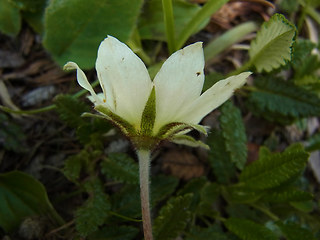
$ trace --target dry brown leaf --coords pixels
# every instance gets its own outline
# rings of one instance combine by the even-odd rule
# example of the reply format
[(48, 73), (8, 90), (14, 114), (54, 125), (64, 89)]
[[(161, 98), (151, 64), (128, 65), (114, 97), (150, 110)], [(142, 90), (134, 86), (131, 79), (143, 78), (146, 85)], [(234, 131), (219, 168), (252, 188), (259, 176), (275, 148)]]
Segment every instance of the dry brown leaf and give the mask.
[(166, 153), (165, 153), (162, 159), (162, 167), (163, 171), (170, 173), (172, 175), (177, 177), (181, 179), (188, 180), (192, 178), (203, 176), (205, 174), (205, 170), (204, 165), (200, 162), (196, 156), (191, 153), (187, 151), (183, 151), (173, 150)]

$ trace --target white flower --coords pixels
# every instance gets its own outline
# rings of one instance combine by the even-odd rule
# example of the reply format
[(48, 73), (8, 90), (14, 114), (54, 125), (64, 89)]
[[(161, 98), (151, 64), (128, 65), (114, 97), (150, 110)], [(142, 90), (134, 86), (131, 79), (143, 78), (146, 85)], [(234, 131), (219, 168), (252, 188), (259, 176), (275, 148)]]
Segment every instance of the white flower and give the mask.
[(206, 133), (206, 128), (198, 124), (203, 117), (219, 106), (232, 96), (234, 90), (242, 86), (251, 72), (245, 72), (218, 82), (201, 95), (204, 79), (204, 56), (201, 42), (190, 45), (172, 54), (165, 62), (152, 82), (144, 63), (126, 45), (112, 36), (108, 36), (100, 45), (96, 62), (96, 70), (103, 93), (96, 94), (83, 72), (76, 63), (69, 62), (65, 65), (65, 69), (77, 69), (77, 79), (80, 86), (89, 91), (96, 110), (109, 120), (113, 121), (132, 141), (137, 148), (152, 148), (164, 139), (193, 146), (205, 145), (184, 134), (193, 129)]

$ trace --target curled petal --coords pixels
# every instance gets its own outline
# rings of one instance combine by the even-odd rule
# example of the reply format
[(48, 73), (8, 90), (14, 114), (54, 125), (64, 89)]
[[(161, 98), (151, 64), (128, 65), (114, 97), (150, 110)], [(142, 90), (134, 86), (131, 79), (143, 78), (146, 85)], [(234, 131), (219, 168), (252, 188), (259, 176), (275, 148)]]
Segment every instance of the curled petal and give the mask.
[(77, 64), (73, 62), (68, 62), (68, 63), (64, 65), (63, 69), (66, 70), (77, 70), (77, 80), (79, 85), (85, 89), (90, 92), (91, 96), (90, 100), (95, 103), (95, 102), (100, 103), (101, 101), (101, 100), (97, 95), (90, 84), (86, 77), (85, 73), (81, 70)]

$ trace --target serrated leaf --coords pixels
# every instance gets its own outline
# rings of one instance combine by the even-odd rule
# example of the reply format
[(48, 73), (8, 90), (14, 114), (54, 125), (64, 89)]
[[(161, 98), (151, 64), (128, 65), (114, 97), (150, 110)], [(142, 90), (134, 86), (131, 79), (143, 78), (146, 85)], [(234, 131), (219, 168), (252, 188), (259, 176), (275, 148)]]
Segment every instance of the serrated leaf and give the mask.
[(118, 226), (116, 227), (112, 226), (104, 227), (96, 233), (90, 236), (89, 235), (89, 240), (133, 240), (138, 233), (139, 231), (140, 230), (136, 228), (131, 226), (127, 226), (121, 225), (123, 226)]
[(203, 187), (201, 190), (200, 195), (200, 202), (197, 208), (197, 213), (205, 216), (213, 218), (217, 215), (218, 215), (218, 212), (213, 209), (213, 207), (218, 198), (220, 194), (220, 189), (219, 185), (215, 183), (207, 182)]
[(15, 36), (19, 33), (21, 26), (21, 22), (20, 9), (18, 8), (8, 0), (0, 0), (0, 32), (1, 32), (8, 35)]
[(246, 143), (247, 141), (245, 129), (240, 110), (236, 107), (229, 101), (225, 102), (220, 109), (221, 110), (221, 114), (219, 118), (222, 135), (225, 140), (225, 146), (230, 156), (230, 160), (235, 164), (238, 169), (242, 170), (247, 160), (247, 147)]
[(297, 224), (293, 223), (287, 223), (277, 222), (277, 224), (280, 228), (282, 232), (285, 236), (287, 240), (302, 240), (300, 239), (307, 240), (316, 240), (311, 231), (305, 228), (303, 228)]
[(69, 157), (65, 160), (65, 164), (63, 170), (62, 170), (67, 179), (73, 182), (77, 182), (81, 172), (82, 168), (90, 161), (90, 157), (87, 151), (84, 150), (79, 153), (75, 155)]
[(131, 158), (126, 154), (122, 153), (112, 153), (110, 154), (101, 163), (101, 167), (102, 173), (106, 175), (108, 179), (109, 178), (122, 182), (132, 184), (139, 184), (139, 167), (137, 163)]
[(78, 127), (86, 122), (84, 120), (81, 116), (81, 114), (90, 110), (90, 109), (85, 103), (80, 101), (69, 95), (58, 95), (55, 99), (55, 103), (57, 107), (56, 109), (60, 116), (60, 117), (65, 123), (74, 128)]
[(309, 55), (309, 56), (303, 59), (299, 66), (296, 66), (295, 71), (294, 78), (297, 79), (302, 78), (307, 75), (311, 75), (316, 73), (316, 72), (320, 67), (320, 62), (317, 55)]
[(279, 14), (274, 14), (269, 21), (264, 23), (261, 27), (260, 31), (258, 31), (256, 39), (252, 41), (249, 52), (250, 57), (250, 61), (256, 68), (258, 72), (266, 71), (268, 72), (279, 67), (284, 64), (291, 59), (292, 45), (293, 44), (296, 32), (294, 25), (289, 22), (283, 15)]
[(284, 183), (295, 177), (303, 171), (308, 160), (309, 153), (305, 152), (302, 146), (298, 144), (294, 144), (289, 147), (282, 153), (275, 153), (271, 154), (264, 150), (260, 152), (259, 159), (248, 166), (244, 169), (240, 176), (240, 185), (245, 187), (249, 189), (262, 190), (268, 189), (280, 186)]
[(45, 30), (43, 42), (46, 48), (57, 62), (62, 65), (71, 60), (77, 62), (79, 66), (86, 70), (93, 67), (95, 62), (97, 50), (100, 43), (107, 35), (111, 35), (123, 42), (127, 41), (136, 25), (137, 18), (139, 15), (143, 0), (125, 0), (119, 1), (105, 0), (107, 1), (93, 0), (89, 5), (87, 0), (54, 0), (49, 2), (49, 6), (46, 8), (45, 19)]
[(155, 239), (167, 240), (171, 240), (176, 238), (180, 232), (184, 230), (189, 219), (190, 215), (190, 211), (186, 210), (188, 209), (192, 199), (192, 194), (187, 194), (183, 196), (178, 196), (169, 200), (165, 206), (161, 209), (158, 217), (154, 221), (153, 230), (154, 228), (154, 235)]
[(126, 186), (122, 187), (120, 191), (118, 191), (111, 196), (112, 207), (112, 211), (124, 216), (132, 218), (137, 218), (141, 217), (141, 211), (140, 192), (139, 185), (124, 185)]
[(207, 184), (208, 180), (204, 177), (199, 177), (201, 178), (196, 178), (191, 180), (183, 187), (179, 190), (177, 194), (180, 195), (184, 195), (192, 193), (193, 195), (192, 201), (191, 201), (189, 209), (193, 212), (196, 211), (197, 208), (201, 200), (201, 192), (204, 186)]
[(84, 205), (77, 209), (75, 216), (76, 228), (81, 236), (87, 236), (98, 230), (98, 227), (102, 225), (106, 220), (109, 215), (110, 205), (109, 199), (108, 195), (104, 193), (103, 184), (96, 178), (85, 183), (84, 187), (85, 187), (86, 191), (90, 194), (90, 198), (86, 201)]
[(174, 191), (178, 185), (179, 181), (177, 178), (170, 176), (159, 175), (157, 176), (151, 177), (151, 185), (150, 189), (151, 193), (150, 192), (151, 197), (150, 201), (152, 206), (156, 206), (154, 205), (161, 201), (162, 201), (171, 195)]
[(256, 223), (252, 221), (246, 219), (234, 218), (228, 218), (224, 223), (224, 224), (227, 228), (227, 229), (236, 235), (241, 239), (246, 240), (278, 240), (277, 236), (270, 230), (262, 225)]
[(38, 181), (32, 177), (22, 172), (17, 171), (7, 172), (9, 173), (0, 174), (0, 222), (0, 226), (4, 231), (8, 233), (16, 230), (22, 221), (29, 216), (44, 216), (49, 217), (56, 225), (64, 222), (54, 209), (49, 200), (44, 186)]
[(221, 131), (214, 129), (209, 135), (207, 139), (207, 143), (210, 147), (209, 156), (208, 161), (209, 159), (209, 163), (218, 182), (223, 184), (230, 183), (231, 179), (236, 175), (236, 169), (234, 163), (231, 162), (231, 158), (229, 153), (226, 148), (223, 136), (222, 135)]
[(278, 202), (286, 203), (294, 201), (307, 201), (313, 199), (313, 197), (311, 193), (303, 191), (294, 187), (290, 186), (288, 187), (275, 189), (271, 189), (271, 190), (266, 192), (262, 198), (262, 200), (275, 203), (280, 203)]
[(287, 81), (273, 77), (271, 78), (260, 78), (255, 81), (256, 90), (251, 92), (248, 99), (248, 105), (254, 114), (262, 115), (262, 116), (271, 121), (281, 121), (289, 120), (293, 121), (294, 119), (312, 116), (320, 116), (320, 100), (318, 96), (307, 90), (297, 86)]

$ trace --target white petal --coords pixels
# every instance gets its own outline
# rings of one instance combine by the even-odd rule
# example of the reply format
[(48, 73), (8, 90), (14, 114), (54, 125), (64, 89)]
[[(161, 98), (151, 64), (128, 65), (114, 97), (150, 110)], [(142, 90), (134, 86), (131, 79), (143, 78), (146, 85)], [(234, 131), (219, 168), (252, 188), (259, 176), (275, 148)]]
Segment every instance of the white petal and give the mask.
[(125, 119), (136, 127), (140, 127), (141, 116), (153, 85), (151, 81), (147, 70), (143, 62), (124, 44), (112, 36), (108, 36), (99, 46), (98, 55), (96, 62), (96, 68), (99, 81), (106, 98), (107, 103), (111, 106), (111, 110), (121, 117)]
[(79, 67), (76, 63), (72, 62), (69, 62), (63, 66), (64, 70), (77, 70), (77, 80), (79, 85), (91, 93), (92, 98), (91, 99), (92, 102), (98, 102), (102, 101), (98, 97), (87, 79), (85, 74)]
[(244, 85), (248, 76), (251, 75), (251, 72), (244, 72), (236, 76), (232, 76), (224, 80), (219, 81), (204, 93), (195, 101), (188, 107), (184, 108), (185, 109), (182, 113), (176, 117), (182, 122), (189, 123), (198, 124), (202, 118), (219, 106), (231, 97), (235, 89), (236, 89)]
[(155, 125), (155, 132), (164, 124), (175, 121), (177, 115), (180, 111), (182, 106), (186, 104), (187, 105), (191, 103), (200, 96), (204, 80), (204, 58), (203, 54), (202, 43), (200, 42), (188, 46), (183, 49), (176, 52), (167, 59), (158, 73), (155, 78), (154, 81), (156, 92), (156, 111), (157, 113)]

